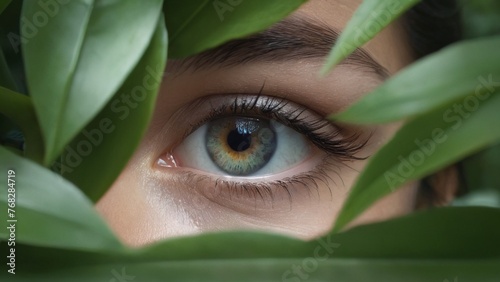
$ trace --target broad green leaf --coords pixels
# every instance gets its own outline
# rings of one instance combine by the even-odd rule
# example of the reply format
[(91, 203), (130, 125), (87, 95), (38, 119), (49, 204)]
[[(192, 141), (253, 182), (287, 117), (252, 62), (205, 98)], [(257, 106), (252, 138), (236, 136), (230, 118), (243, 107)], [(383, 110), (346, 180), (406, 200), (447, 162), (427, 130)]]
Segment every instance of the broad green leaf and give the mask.
[[(143, 261), (147, 259), (167, 260), (171, 261), (186, 260), (269, 258), (294, 258), (311, 256), (318, 246), (327, 249), (332, 258), (346, 258), (439, 259), (500, 258), (500, 242), (496, 239), (500, 234), (500, 227), (497, 223), (500, 216), (500, 209), (475, 207), (462, 208), (448, 207), (420, 212), (383, 222), (355, 227), (343, 233), (333, 234), (314, 240), (304, 242), (299, 240), (281, 236), (253, 233), (220, 233), (174, 239), (159, 243), (138, 251), (136, 255)], [(465, 241), (475, 240), (472, 238), (482, 238), (483, 242), (472, 245), (464, 245)], [(464, 230), (464, 225), (470, 228)], [(477, 232), (482, 229), (486, 232)], [(375, 245), (373, 240), (378, 241)]]
[[(335, 223), (334, 231), (338, 231), (359, 215), (374, 202), (410, 181), (422, 178), (479, 150), (500, 141), (500, 130), (493, 130), (500, 122), (500, 91), (489, 95), (487, 99), (481, 99), (474, 95), (469, 96), (461, 101), (447, 105), (407, 123), (398, 131), (392, 140), (383, 147), (372, 157), (353, 187)], [(468, 101), (476, 101), (475, 108), (466, 107)]]
[(497, 51), (500, 45), (500, 36), (460, 43), (422, 59), (392, 78), (345, 111), (332, 117), (339, 120), (356, 123), (383, 123), (424, 114), (445, 104), (461, 98), (472, 92), (478, 95), (488, 95), (497, 88), (500, 88), (500, 52)]
[(22, 16), (21, 35), (25, 39), (22, 44), (28, 85), (45, 140), (46, 152), (44, 162), (47, 166), (61, 153), (63, 149), (96, 115), (110, 100), (131, 72), (141, 57), (150, 41), (161, 11), (161, 0), (138, 1), (134, 0), (73, 0), (48, 2), (36, 1), (24, 1)]
[(166, 0), (164, 4), (164, 9), (167, 27), (169, 34), (169, 57), (176, 58), (186, 57), (217, 46), (229, 40), (249, 35), (262, 30), (285, 17), (299, 7), (305, 0), (270, 1), (266, 0), (188, 0), (184, 1)]
[(0, 0), (0, 15), (10, 3), (13, 0)]
[(421, 0), (365, 0), (358, 8), (342, 32), (338, 40), (329, 55), (321, 71), (324, 76), (327, 73), (336, 65), (358, 48), (362, 46), (378, 34), (382, 30), (406, 11), (419, 2)]
[[(15, 197), (8, 196), (8, 187), (0, 188), (0, 218), (3, 223), (15, 225), (16, 244), (22, 243), (37, 246), (55, 247), (82, 250), (113, 250), (122, 249), (121, 244), (115, 237), (94, 209), (91, 202), (74, 186), (59, 176), (44, 168), (30, 161), (15, 155), (4, 148), (0, 146), (0, 172), (0, 181), (5, 184), (11, 183), (15, 190)], [(5, 241), (10, 235), (9, 229), (3, 227), (0, 231), (0, 238)], [(8, 170), (13, 170), (16, 174), (11, 179), (16, 182), (8, 181)], [(15, 199), (15, 206), (9, 205), (8, 199)], [(7, 222), (7, 220), (17, 220), (17, 222)], [(8, 216), (8, 212), (14, 215), (14, 217)], [(15, 210), (13, 213), (8, 208)]]
[(41, 163), (43, 159), (43, 154), (44, 150), (42, 137), (31, 99), (24, 95), (12, 91), (2, 87), (0, 87), (0, 113), (7, 117), (22, 129), (25, 139), (25, 156), (39, 163)]
[(316, 260), (312, 257), (301, 259), (253, 259), (167, 262), (163, 261), (156, 262), (103, 264), (65, 269), (63, 268), (53, 269), (49, 272), (41, 272), (37, 274), (27, 273), (21, 270), (14, 276), (9, 277), (9, 281), (72, 281), (76, 282), (93, 281), (146, 281), (150, 282), (181, 281), (231, 282), (235, 281), (248, 282), (276, 281), (295, 282), (303, 281), (322, 282), (340, 281), (345, 282), (370, 282), (374, 281), (395, 282), (405, 281), (412, 282), (427, 282), (444, 281), (457, 282), (461, 281), (488, 282), (496, 282), (498, 277), (498, 268), (500, 264), (500, 259), (476, 260), (427, 260), (423, 259), (409, 260), (383, 259), (336, 259)]
[(163, 18), (160, 18), (155, 34), (146, 52), (124, 84), (110, 102), (106, 105), (104, 109), (65, 149), (60, 162), (56, 162), (55, 166), (65, 178), (76, 184), (91, 200), (96, 201), (105, 193), (122, 170), (142, 138), (153, 112), (158, 91), (162, 79), (167, 57), (167, 35)]
[[(480, 208), (443, 208), (409, 215), (405, 217), (368, 225), (356, 227), (346, 232), (306, 242), (281, 236), (253, 233), (229, 233), (207, 234), (170, 240), (141, 249), (121, 253), (113, 252), (85, 252), (42, 248), (22, 245), (17, 248), (21, 254), (17, 260), (24, 270), (14, 277), (23, 281), (37, 278), (53, 279), (50, 281), (64, 281), (70, 277), (84, 281), (111, 280), (121, 274), (135, 276), (137, 281), (296, 281), (297, 274), (293, 272), (293, 265), (300, 266), (308, 277), (308, 281), (392, 281), (433, 281), (458, 276), (462, 278), (473, 278), (472, 281), (494, 281), (500, 261), (500, 243), (497, 239), (500, 234), (500, 227), (497, 222), (500, 215), (500, 209)], [(49, 262), (46, 257), (52, 258)]]

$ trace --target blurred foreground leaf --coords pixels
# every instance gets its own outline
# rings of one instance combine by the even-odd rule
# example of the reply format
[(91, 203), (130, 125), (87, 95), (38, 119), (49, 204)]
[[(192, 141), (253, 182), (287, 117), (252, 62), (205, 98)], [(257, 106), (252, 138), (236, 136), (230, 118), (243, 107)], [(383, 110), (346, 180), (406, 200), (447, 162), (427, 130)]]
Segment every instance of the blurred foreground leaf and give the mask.
[(176, 58), (186, 57), (217, 46), (227, 41), (249, 35), (262, 30), (285, 17), (307, 0), (295, 0), (279, 1), (257, 0), (188, 0), (183, 1), (165, 0), (164, 7), (167, 28), (169, 32), (169, 57)]
[[(10, 169), (15, 171), (14, 183), (15, 193), (15, 207), (8, 206), (7, 186), (0, 189), (0, 220), (8, 226), (12, 224), (6, 219), (16, 219), (15, 226), (15, 241), (17, 245), (21, 243), (36, 246), (54, 247), (81, 250), (95, 250), (104, 251), (121, 249), (121, 244), (115, 237), (94, 209), (91, 202), (75, 187), (65, 180), (45, 168), (12, 153), (0, 146), (0, 179), (1, 183), (8, 184), (7, 173)], [(0, 228), (0, 238), (5, 241), (10, 235), (9, 228)], [(9, 208), (14, 209), (15, 218), (7, 217)], [(41, 261), (46, 261), (44, 253), (40, 254)], [(24, 256), (28, 257), (34, 254), (25, 253)]]
[[(500, 140), (500, 130), (493, 130), (500, 122), (500, 91), (484, 97), (481, 101), (477, 96), (471, 95), (459, 102), (447, 105), (409, 122), (399, 130), (391, 141), (370, 158), (369, 162), (357, 180), (342, 208), (335, 223), (334, 230), (339, 231), (376, 201), (410, 181), (420, 179), (439, 169), (458, 161), (466, 156), (490, 145), (494, 144)], [(475, 96), (476, 106), (470, 111), (459, 112), (456, 108), (465, 108), (465, 104), (470, 98)]]
[(457, 44), (435, 53), (413, 64), (364, 97), (345, 111), (331, 117), (338, 120), (355, 123), (380, 123), (389, 122), (424, 114), (453, 101), (460, 99), (471, 93), (484, 96), (490, 95), (496, 89), (500, 89), (500, 55), (498, 51), (500, 44), (500, 37), (485, 38)]
[[(220, 233), (173, 239), (138, 250), (124, 252), (82, 252), (34, 247), (21, 245), (18, 251), (31, 254), (18, 259), (23, 268), (11, 281), (68, 281), (91, 281), (110, 280), (122, 274), (133, 276), (135, 281), (301, 281), (300, 276), (294, 269), (299, 269), (309, 281), (396, 281), (442, 281), (447, 278), (456, 276), (468, 281), (496, 281), (500, 264), (500, 227), (497, 223), (500, 209), (478, 208), (443, 208), (410, 215), (385, 222), (356, 227), (346, 232), (307, 242), (280, 236), (255, 233)], [(47, 256), (54, 258), (49, 261), (39, 259)], [(489, 230), (485, 234), (477, 230)]]
[(148, 46), (161, 12), (161, 0), (138, 1), (134, 0), (111, 1), (103, 0), (74, 0), (61, 2), (23, 1), (21, 33), (24, 59), (28, 85), (45, 140), (46, 151), (44, 162), (47, 166), (60, 154), (65, 146), (88, 124), (113, 96), (131, 72)]
[(77, 185), (91, 200), (96, 201), (104, 194), (123, 169), (134, 152), (146, 130), (153, 112), (159, 87), (163, 77), (167, 54), (167, 35), (164, 20), (160, 18), (154, 35), (145, 54), (117, 93), (99, 114), (65, 149), (60, 162), (56, 162), (55, 167), (64, 177)]
[(329, 55), (321, 71), (322, 74), (324, 75), (340, 62), (351, 54), (355, 49), (360, 47), (370, 40), (382, 30), (406, 11), (419, 2), (421, 0), (365, 0), (357, 9), (352, 17), (347, 24)]

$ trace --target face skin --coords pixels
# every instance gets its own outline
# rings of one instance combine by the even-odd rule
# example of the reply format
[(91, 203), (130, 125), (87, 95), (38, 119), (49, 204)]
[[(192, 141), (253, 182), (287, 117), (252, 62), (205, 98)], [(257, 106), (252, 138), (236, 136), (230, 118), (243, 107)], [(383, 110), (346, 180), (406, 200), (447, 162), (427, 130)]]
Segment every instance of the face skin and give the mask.
[[(238, 116), (250, 116), (266, 121), (254, 110), (268, 102), (285, 103), (284, 112), (303, 111), (301, 117), (307, 122), (320, 120), (328, 114), (343, 110), (412, 61), (411, 51), (400, 23), (394, 23), (362, 48), (366, 53), (357, 53), (350, 62), (339, 65), (327, 77), (321, 78), (318, 74), (324, 60), (324, 54), (306, 57), (290, 50), (268, 57), (253, 58), (245, 62), (213, 63), (199, 67), (203, 60), (184, 62), (169, 62), (151, 125), (143, 141), (123, 172), (108, 192), (97, 204), (98, 210), (121, 239), (129, 245), (142, 245), (166, 238), (212, 231), (242, 229), (275, 232), (305, 239), (309, 239), (328, 232), (357, 177), (368, 161), (341, 157), (338, 148), (327, 153), (293, 128), (274, 124), (277, 148), (292, 146), (284, 151), (276, 150), (266, 167), (250, 176), (231, 176), (226, 172), (222, 172), (206, 154), (203, 125), (209, 123), (214, 109), (228, 108), (236, 102), (257, 102), (255, 107)], [(361, 1), (311, 0), (292, 15), (281, 26), (299, 25), (288, 31), (289, 37), (299, 35), (300, 26), (307, 22), (341, 32)], [(391, 137), (400, 125), (359, 127), (332, 123), (317, 130), (333, 140), (342, 141), (344, 147), (353, 148), (368, 140), (354, 155), (358, 157), (370, 156)], [(352, 224), (358, 224), (382, 220), (411, 212), (415, 208), (416, 184), (412, 183), (376, 203)], [(379, 64), (384, 70), (374, 71), (373, 64)], [(276, 34), (285, 34), (287, 30), (278, 30)], [(361, 137), (353, 141), (353, 134), (357, 134)], [(224, 112), (226, 118), (235, 114)], [(328, 51), (330, 45), (321, 48)]]

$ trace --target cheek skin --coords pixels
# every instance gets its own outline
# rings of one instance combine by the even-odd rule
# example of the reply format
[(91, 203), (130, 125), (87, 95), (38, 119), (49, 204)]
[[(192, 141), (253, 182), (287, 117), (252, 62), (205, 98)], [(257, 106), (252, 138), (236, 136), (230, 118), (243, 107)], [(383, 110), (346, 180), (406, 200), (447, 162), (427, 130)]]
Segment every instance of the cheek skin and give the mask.
[[(97, 209), (124, 243), (131, 246), (139, 246), (151, 243), (165, 238), (197, 234), (201, 232), (237, 229), (256, 230), (276, 232), (304, 239), (310, 239), (326, 233), (331, 227), (331, 223), (337, 215), (342, 202), (347, 194), (347, 188), (335, 187), (333, 191), (333, 199), (319, 201), (318, 196), (313, 196), (303, 203), (303, 207), (293, 208), (291, 213), (283, 210), (275, 211), (271, 219), (235, 213), (202, 197), (186, 197), (182, 195), (172, 195), (164, 185), (151, 181), (142, 188), (154, 190), (161, 194), (167, 193), (169, 195), (156, 196), (157, 192), (147, 196), (143, 193), (137, 193), (137, 184), (134, 177), (120, 177), (110, 191), (97, 203)], [(379, 201), (353, 222), (350, 226), (378, 221), (394, 217), (411, 211), (414, 205), (415, 185), (408, 185), (403, 188)], [(344, 179), (347, 185), (352, 185), (352, 179)], [(329, 195), (321, 195), (325, 200)], [(175, 188), (187, 188), (179, 185)], [(132, 197), (137, 200), (131, 202)], [(171, 200), (166, 201), (164, 196)]]
[(156, 221), (154, 214), (152, 214), (145, 199), (138, 189), (134, 189), (140, 184), (137, 181), (135, 167), (128, 166), (121, 174), (112, 186), (98, 202), (96, 205), (96, 209), (108, 223), (111, 228), (125, 244), (132, 246), (148, 242), (149, 234), (153, 231), (155, 226), (159, 226), (159, 221)]

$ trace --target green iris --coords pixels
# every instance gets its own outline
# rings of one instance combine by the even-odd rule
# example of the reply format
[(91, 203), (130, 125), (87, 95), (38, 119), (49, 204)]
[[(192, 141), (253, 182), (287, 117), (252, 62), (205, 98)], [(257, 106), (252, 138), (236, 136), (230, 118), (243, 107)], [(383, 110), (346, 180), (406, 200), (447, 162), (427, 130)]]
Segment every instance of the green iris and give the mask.
[(243, 176), (249, 175), (257, 171), (266, 165), (276, 150), (276, 138), (275, 133), (268, 120), (259, 119), (247, 117), (229, 117), (215, 120), (209, 123), (205, 141), (206, 145), (207, 151), (213, 162), (222, 170), (232, 175)]

